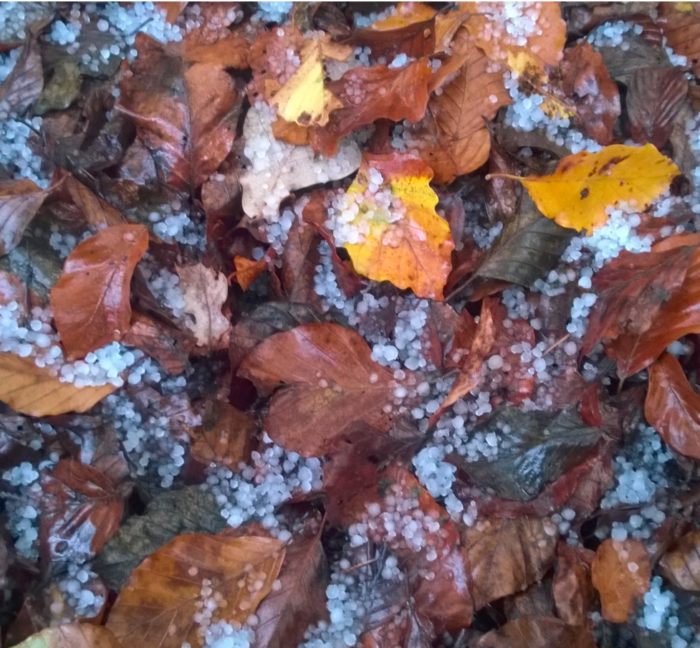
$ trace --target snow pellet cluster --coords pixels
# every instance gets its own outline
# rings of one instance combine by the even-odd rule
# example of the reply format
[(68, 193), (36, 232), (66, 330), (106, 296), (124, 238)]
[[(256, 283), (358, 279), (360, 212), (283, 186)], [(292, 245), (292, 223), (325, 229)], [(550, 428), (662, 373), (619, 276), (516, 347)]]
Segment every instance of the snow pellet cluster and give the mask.
[[(78, 565), (69, 561), (67, 565), (67, 573), (58, 584), (58, 588), (63, 594), (67, 603), (75, 612), (78, 616), (86, 618), (93, 618), (99, 613), (105, 602), (105, 597), (101, 594), (95, 594), (90, 587), (91, 583), (99, 582), (97, 575), (91, 571), (88, 565)], [(53, 615), (59, 615), (63, 612), (61, 603), (51, 605)]]
[(179, 276), (171, 272), (165, 268), (159, 268), (154, 264), (142, 261), (139, 266), (147, 283), (149, 288), (157, 300), (168, 308), (176, 319), (182, 318), (185, 314), (184, 310), (185, 304), (184, 295), (179, 285), (180, 281)]
[(51, 15), (55, 7), (55, 2), (14, 2), (10, 1), (0, 3), (0, 42), (7, 43), (22, 41), (28, 36), (28, 30), (31, 26), (42, 22)]
[[(2, 474), (2, 479), (13, 488), (13, 492), (4, 492), (0, 495), (5, 501), (5, 509), (7, 516), (7, 527), (13, 536), (15, 549), (22, 555), (31, 560), (36, 560), (38, 556), (37, 544), (40, 503), (42, 492), (38, 471), (30, 462), (23, 462)], [(50, 461), (44, 465), (51, 465)]]
[(682, 625), (678, 616), (679, 605), (673, 592), (663, 587), (662, 577), (654, 576), (651, 581), (649, 590), (644, 594), (644, 604), (637, 617), (637, 625), (641, 628), (657, 633), (663, 633), (665, 637), (670, 638), (670, 648), (700, 648), (700, 634), (696, 634), (696, 629), (689, 625)]
[(205, 239), (204, 224), (196, 223), (184, 212), (175, 213), (179, 207), (179, 202), (176, 202), (176, 208), (165, 204), (161, 211), (154, 211), (149, 214), (148, 219), (152, 226), (154, 233), (167, 243), (177, 242), (184, 245), (188, 245), (203, 249), (205, 245)]

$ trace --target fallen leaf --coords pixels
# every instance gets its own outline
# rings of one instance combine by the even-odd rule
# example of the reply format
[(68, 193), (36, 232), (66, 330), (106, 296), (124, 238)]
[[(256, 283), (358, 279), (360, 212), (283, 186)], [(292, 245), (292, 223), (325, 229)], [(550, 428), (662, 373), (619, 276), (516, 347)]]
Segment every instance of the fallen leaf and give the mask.
[(641, 147), (610, 145), (598, 153), (581, 152), (567, 157), (560, 161), (554, 173), (547, 176), (531, 176), (524, 178), (513, 176), (502, 176), (520, 180), (525, 185), (537, 206), (543, 214), (563, 227), (570, 227), (579, 231), (585, 229), (590, 232), (604, 225), (608, 218), (606, 208), (624, 201), (640, 210), (645, 209), (669, 188), (671, 180), (681, 172), (672, 161), (659, 153), (652, 144)]
[(680, 112), (688, 92), (688, 83), (682, 69), (665, 67), (648, 67), (633, 71), (631, 76), (626, 99), (626, 103), (632, 139), (639, 144), (651, 143), (659, 149), (668, 142), (674, 123)]
[[(109, 615), (107, 626), (124, 645), (157, 645), (163, 648), (178, 648), (187, 641), (193, 648), (203, 648), (205, 641), (194, 618), (205, 602), (219, 593), (222, 597), (212, 614), (212, 620), (243, 624), (270, 592), (284, 560), (285, 553), (282, 542), (273, 538), (250, 536), (232, 538), (192, 534), (177, 537), (148, 557), (136, 568), (122, 589)], [(260, 588), (254, 586), (257, 580), (263, 584)], [(201, 592), (207, 589), (211, 592), (207, 596)]]
[(493, 65), (477, 46), (466, 28), (461, 28), (457, 33), (451, 48), (464, 61), (456, 78), (442, 87), (442, 93), (431, 98), (427, 108), (429, 113), (435, 120), (436, 137), (427, 139), (419, 147), (421, 158), (433, 169), (437, 183), (450, 183), (458, 176), (466, 174), (482, 166), (488, 158), (490, 147), (490, 137), (484, 119), (493, 119), (500, 108), (512, 102), (504, 86), (502, 71), (493, 69)]
[(108, 226), (128, 224), (128, 220), (114, 207), (106, 201), (94, 194), (89, 188), (72, 176), (68, 176), (65, 181), (65, 186), (69, 193), (75, 205), (82, 211), (85, 218), (88, 223), (100, 229)]
[(174, 24), (188, 3), (186, 2), (180, 2), (160, 1), (155, 3), (159, 8), (165, 10), (165, 19), (169, 24)]
[(621, 110), (619, 92), (616, 84), (609, 75), (602, 57), (587, 41), (566, 50), (560, 66), (563, 91), (573, 104), (577, 120), (588, 135), (602, 145), (609, 145), (613, 140), (613, 129)]
[(572, 547), (560, 540), (557, 546), (557, 561), (556, 568), (552, 583), (552, 591), (558, 617), (568, 624), (576, 626), (587, 626), (594, 602), (594, 592), (591, 579), (591, 564), (595, 556), (595, 552), (584, 548)]
[(700, 591), (700, 530), (694, 530), (682, 536), (672, 550), (668, 551), (661, 559), (659, 563), (659, 568), (663, 576), (675, 586), (688, 591)]
[(497, 519), (485, 520), (475, 527), (465, 527), (460, 536), (468, 558), (467, 566), (472, 582), (471, 587), (475, 610), (479, 610), (491, 601), (523, 590), (536, 581), (542, 578), (554, 560), (558, 534), (557, 527), (546, 518), (521, 517), (514, 519)]
[[(410, 288), (417, 296), (439, 300), (443, 299), (442, 290), (450, 270), (450, 253), (454, 247), (448, 223), (435, 212), (438, 198), (429, 185), (432, 175), (430, 168), (413, 156), (396, 153), (388, 155), (366, 155), (354, 181), (347, 191), (347, 200), (358, 205), (359, 211), (349, 225), (364, 234), (364, 241), (344, 243), (357, 272), (377, 281), (389, 280), (399, 288)], [(382, 196), (388, 191), (392, 197), (390, 209), (374, 198), (379, 191)], [(372, 179), (377, 172), (382, 179), (377, 191)], [(393, 203), (400, 200), (399, 206)]]
[(33, 181), (25, 179), (17, 180), (0, 180), (0, 256), (7, 254), (18, 245), (26, 229), (45, 200), (47, 192), (40, 189)]
[(69, 255), (64, 265), (61, 277), (51, 290), (51, 304), (57, 329), (68, 359), (82, 358), (88, 353), (111, 342), (120, 340), (129, 329), (131, 316), (130, 295), (130, 283), (136, 265), (148, 248), (148, 229), (142, 225), (118, 225), (103, 229), (79, 244)]
[(255, 261), (239, 255), (236, 255), (233, 260), (236, 271), (235, 274), (235, 279), (244, 291), (247, 291), (258, 276), (265, 272), (268, 268), (267, 260), (262, 259)]
[(320, 239), (315, 229), (307, 224), (303, 219), (296, 219), (289, 231), (287, 240), (282, 255), (282, 267), (279, 273), (281, 288), (286, 299), (293, 303), (306, 304), (318, 312), (323, 312), (321, 297), (317, 294), (315, 280), (317, 273), (316, 268), (321, 261), (318, 249)]
[(32, 358), (24, 358), (8, 353), (0, 353), (0, 400), (19, 412), (35, 417), (57, 415), (73, 411), (78, 412), (85, 412), (117, 388), (110, 384), (102, 386), (77, 388), (73, 383), (60, 382), (58, 378), (52, 375), (48, 367), (39, 368)]
[(635, 607), (649, 588), (651, 573), (648, 552), (640, 541), (629, 539), (622, 542), (607, 539), (598, 548), (591, 568), (592, 584), (600, 594), (603, 619), (615, 623), (626, 623)]
[(225, 275), (199, 263), (194, 265), (181, 266), (176, 268), (178, 274), (185, 304), (183, 311), (194, 318), (194, 323), (188, 322), (188, 327), (194, 333), (198, 345), (212, 349), (226, 348), (228, 344), (227, 334), (231, 327), (230, 321), (222, 313), (222, 309), (228, 297), (228, 283)]
[[(337, 156), (329, 158), (317, 158), (310, 146), (296, 146), (277, 141), (276, 147), (280, 149), (273, 164), (260, 158), (254, 158), (252, 163), (243, 173), (240, 178), (240, 183), (243, 189), (243, 210), (249, 217), (256, 218), (277, 215), (281, 201), (295, 190), (321, 183), (341, 179), (356, 171), (361, 161), (361, 154), (358, 145), (353, 141), (341, 143)], [(275, 141), (271, 126), (274, 115), (268, 106), (251, 106), (246, 116), (243, 129), (243, 134), (249, 146), (253, 142), (266, 146)]]
[(700, 73), (700, 8), (690, 1), (683, 3), (670, 3), (666, 6), (661, 5), (660, 10), (659, 22), (661, 26), (668, 45), (676, 53), (686, 57), (694, 74)]
[(26, 317), (28, 313), (26, 308), (27, 300), (27, 289), (25, 285), (17, 275), (0, 269), (0, 306), (5, 306), (14, 301), (18, 306), (22, 314)]
[(437, 11), (425, 3), (408, 1), (410, 2), (400, 2), (396, 4), (394, 12), (390, 15), (374, 22), (370, 25), (369, 29), (380, 31), (389, 31), (419, 22), (423, 22), (436, 16)]
[(109, 629), (90, 623), (76, 623), (47, 628), (33, 635), (16, 646), (16, 648), (123, 648), (120, 643)]
[(38, 39), (32, 36), (25, 43), (19, 58), (9, 74), (0, 86), (0, 118), (4, 119), (23, 114), (39, 96), (43, 90), (44, 77), (41, 54), (41, 47)]
[(234, 68), (244, 70), (250, 67), (249, 63), (251, 44), (239, 34), (226, 29), (221, 37), (216, 38), (214, 42), (195, 28), (186, 34), (184, 41), (184, 60), (189, 63), (197, 63), (216, 66), (222, 68)]
[(558, 619), (551, 617), (522, 617), (517, 619), (510, 621), (497, 630), (493, 630), (484, 635), (474, 644), (475, 648), (551, 648), (565, 646), (569, 648), (595, 648), (596, 644), (589, 630), (583, 627), (569, 625)]
[(649, 372), (649, 387), (644, 406), (645, 418), (667, 444), (682, 455), (700, 460), (700, 396), (690, 384), (678, 360), (672, 354), (664, 353), (651, 366)]
[(52, 561), (58, 560), (82, 563), (100, 553), (105, 545), (118, 530), (124, 511), (123, 497), (111, 479), (95, 468), (69, 459), (62, 459), (52, 469), (42, 474), (41, 481), (42, 490), (40, 526), (40, 543), (46, 559)]
[(64, 110), (70, 107), (79, 97), (82, 86), (82, 77), (79, 64), (71, 60), (66, 60), (56, 64), (53, 68), (53, 74), (32, 107), (33, 114), (43, 115), (53, 110)]
[(172, 55), (163, 45), (140, 32), (136, 37), (135, 47), (140, 54), (129, 66), (130, 75), (123, 75), (120, 87), (120, 97), (114, 108), (125, 115), (136, 125), (138, 136), (152, 154), (161, 180), (176, 189), (190, 190), (199, 186), (217, 169), (230, 152), (235, 136), (235, 130), (241, 99), (231, 76), (220, 66), (204, 63), (195, 63), (187, 67), (181, 57)]
[(132, 316), (131, 326), (122, 339), (123, 343), (137, 348), (155, 360), (167, 372), (172, 375), (178, 375), (183, 373), (187, 365), (188, 356), (187, 347), (192, 346), (193, 341), (189, 340), (189, 344), (183, 339), (181, 333), (143, 314), (134, 312)]
[(416, 59), (426, 56), (430, 56), (436, 53), (436, 20), (434, 16), (417, 22), (411, 22), (403, 26), (386, 30), (364, 29), (355, 29), (347, 43), (357, 47), (370, 49), (372, 59), (376, 60), (382, 58), (389, 62), (400, 54), (404, 54), (412, 59)]
[(393, 417), (389, 405), (394, 392), (393, 372), (371, 360), (371, 349), (358, 333), (336, 324), (305, 324), (285, 333), (278, 333), (264, 340), (249, 353), (240, 365), (238, 374), (251, 380), (258, 388), (268, 392), (278, 386), (285, 386), (273, 395), (265, 425), (266, 432), (280, 445), (307, 457), (325, 455), (332, 451), (336, 441), (351, 424), (361, 421), (383, 433), (389, 429)]

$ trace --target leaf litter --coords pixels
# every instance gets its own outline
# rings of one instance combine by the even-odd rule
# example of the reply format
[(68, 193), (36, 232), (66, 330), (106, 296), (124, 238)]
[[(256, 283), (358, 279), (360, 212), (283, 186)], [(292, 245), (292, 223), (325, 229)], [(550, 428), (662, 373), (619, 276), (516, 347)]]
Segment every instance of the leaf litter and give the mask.
[(373, 7), (346, 3), (5, 3), (0, 6), (0, 567), (3, 645), (92, 648), (159, 645), (181, 648), (412, 648), (697, 647), (700, 606), (699, 512), (700, 408), (697, 364), (700, 340), (700, 125), (697, 80), (700, 15), (692, 3), (641, 4), (473, 3), (439, 6), (412, 1)]

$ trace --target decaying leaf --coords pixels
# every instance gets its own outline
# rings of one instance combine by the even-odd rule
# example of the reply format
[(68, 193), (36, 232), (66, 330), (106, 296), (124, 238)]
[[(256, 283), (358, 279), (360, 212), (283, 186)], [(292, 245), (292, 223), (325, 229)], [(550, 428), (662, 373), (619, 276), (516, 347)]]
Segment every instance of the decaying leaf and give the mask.
[(136, 265), (148, 248), (148, 229), (142, 225), (117, 225), (102, 230), (81, 243), (71, 252), (66, 261), (60, 278), (51, 291), (51, 302), (57, 329), (68, 358), (82, 358), (88, 353), (113, 341), (120, 340), (129, 329), (131, 316), (130, 295), (130, 283)]
[(583, 626), (587, 623), (594, 601), (594, 593), (591, 578), (591, 564), (595, 554), (592, 550), (576, 547), (572, 547), (560, 540), (557, 547), (557, 563), (554, 577), (552, 583), (552, 591), (558, 617), (570, 625)]
[(700, 591), (700, 531), (696, 530), (688, 533), (681, 537), (674, 548), (666, 553), (658, 564), (662, 574), (675, 586), (688, 591)]
[(552, 648), (556, 646), (565, 646), (569, 648), (596, 648), (596, 643), (588, 628), (570, 625), (559, 619), (552, 617), (536, 617), (522, 617), (508, 622), (501, 628), (487, 633), (476, 642), (475, 648)]
[[(148, 557), (135, 569), (126, 585), (122, 589), (110, 613), (107, 626), (124, 645), (157, 645), (163, 648), (179, 648), (185, 641), (195, 648), (204, 646), (204, 638), (194, 617), (217, 592), (221, 595), (218, 606), (212, 614), (212, 620), (244, 623), (270, 591), (283, 563), (285, 552), (281, 541), (272, 538), (251, 536), (233, 538), (193, 534), (178, 537)], [(260, 582), (262, 586), (256, 587), (255, 582)]]
[(226, 402), (220, 401), (213, 401), (205, 414), (205, 418), (202, 426), (191, 431), (190, 435), (192, 439), (190, 451), (193, 457), (205, 465), (215, 462), (220, 465), (236, 467), (240, 462), (247, 462), (250, 458), (250, 454), (252, 447), (252, 436), (257, 427), (254, 419)]
[(46, 198), (47, 192), (42, 190), (31, 180), (22, 179), (18, 180), (0, 180), (0, 256), (7, 254), (18, 245), (25, 230), (34, 217)]
[(110, 630), (104, 627), (87, 623), (77, 623), (46, 628), (17, 645), (16, 648), (122, 648), (121, 644)]
[(27, 39), (19, 58), (10, 73), (0, 86), (0, 115), (2, 119), (23, 114), (39, 96), (43, 90), (44, 76), (42, 65), (41, 48), (38, 38), (32, 37)]
[[(451, 268), (450, 253), (454, 247), (448, 223), (434, 211), (439, 199), (429, 185), (432, 175), (430, 168), (413, 156), (395, 153), (387, 156), (366, 155), (353, 183), (347, 191), (347, 197), (357, 204), (359, 211), (349, 225), (364, 235), (364, 241), (344, 243), (357, 272), (378, 281), (388, 280), (400, 288), (410, 288), (419, 297), (443, 300), (442, 291)], [(388, 191), (391, 195), (389, 208), (377, 201), (377, 193), (384, 194)], [(376, 184), (375, 175), (381, 178), (381, 184)]]
[(234, 257), (234, 264), (236, 269), (235, 276), (236, 281), (244, 291), (248, 290), (257, 277), (267, 270), (268, 266), (267, 262), (263, 259), (255, 261), (239, 255)]
[(669, 46), (677, 53), (686, 57), (694, 73), (700, 73), (700, 9), (694, 2), (675, 2), (661, 7), (660, 16), (660, 23)]

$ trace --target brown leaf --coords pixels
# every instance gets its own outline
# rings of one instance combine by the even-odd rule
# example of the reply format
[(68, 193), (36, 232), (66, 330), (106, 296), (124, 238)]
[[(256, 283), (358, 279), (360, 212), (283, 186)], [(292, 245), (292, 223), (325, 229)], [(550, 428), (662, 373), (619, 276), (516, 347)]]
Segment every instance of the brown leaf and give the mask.
[(120, 87), (121, 94), (115, 108), (128, 117), (137, 127), (137, 135), (154, 156), (160, 179), (174, 188), (188, 190), (199, 186), (215, 171), (227, 156), (233, 143), (240, 99), (232, 78), (221, 66), (208, 63), (196, 63), (187, 67), (180, 57), (172, 55), (161, 44), (142, 34), (137, 34), (135, 47), (140, 53), (130, 67), (131, 75), (123, 75)]
[(672, 354), (664, 353), (651, 366), (649, 372), (649, 387), (644, 406), (645, 417), (668, 445), (681, 454), (696, 459), (700, 459), (700, 396), (689, 383), (678, 360)]
[(589, 630), (583, 627), (569, 625), (558, 619), (551, 617), (521, 617), (506, 624), (501, 628), (487, 633), (476, 642), (475, 648), (559, 648), (565, 646), (569, 648), (595, 648), (596, 644)]
[(291, 302), (305, 304), (317, 311), (322, 312), (320, 296), (315, 292), (315, 268), (320, 262), (318, 251), (318, 246), (320, 239), (313, 228), (305, 223), (302, 219), (296, 219), (291, 227), (282, 255), (282, 268), (280, 274), (280, 278), (285, 297)]
[(688, 62), (694, 74), (700, 73), (700, 7), (692, 3), (661, 3), (659, 21), (668, 44), (675, 52), (688, 58)]
[(22, 179), (18, 180), (0, 180), (0, 256), (7, 254), (18, 245), (25, 230), (46, 198), (47, 192), (42, 190), (31, 180)]
[(252, 446), (252, 436), (257, 428), (255, 419), (223, 401), (210, 401), (205, 409), (205, 419), (203, 425), (189, 432), (192, 440), (190, 448), (191, 455), (201, 463), (208, 465), (212, 462), (225, 466), (235, 467), (241, 462), (249, 462)]
[(286, 333), (279, 333), (264, 340), (241, 363), (239, 374), (253, 381), (260, 390), (268, 391), (280, 386), (285, 387), (276, 392), (271, 400), (265, 428), (270, 436), (281, 446), (306, 456), (320, 456), (331, 452), (336, 441), (351, 424), (361, 421), (385, 433), (391, 426), (392, 414), (384, 409), (390, 402), (394, 391), (393, 372), (371, 360), (371, 350), (359, 334), (336, 324), (305, 324)]
[(189, 63), (197, 63), (217, 66), (223, 68), (245, 69), (249, 67), (249, 58), (250, 44), (238, 34), (230, 32), (225, 36), (212, 43), (208, 42), (196, 31), (188, 33), (185, 39), (185, 49), (184, 60)]
[(325, 590), (328, 579), (328, 567), (318, 528), (314, 529), (314, 524), (309, 524), (293, 537), (291, 544), (287, 545), (285, 559), (279, 574), (280, 588), (270, 593), (260, 605), (256, 613), (259, 621), (255, 628), (255, 640), (252, 648), (284, 648), (300, 644), (309, 626), (327, 618)]
[[(397, 14), (382, 22), (388, 23), (386, 27), (378, 27), (375, 23), (367, 29), (356, 29), (349, 41), (350, 45), (362, 47), (370, 47), (373, 57), (382, 56), (389, 60), (402, 53), (413, 58), (419, 58), (423, 56), (430, 56), (435, 53), (436, 37), (434, 10), (421, 3), (402, 3), (402, 6), (415, 5), (422, 7), (426, 7), (427, 13), (421, 16), (415, 16), (419, 20), (408, 23), (402, 22)], [(431, 17), (426, 14), (432, 13)]]
[(41, 501), (40, 540), (45, 559), (81, 562), (98, 554), (119, 528), (124, 509), (123, 499), (111, 479), (95, 468), (69, 459), (63, 459), (54, 468), (40, 477), (43, 494)]
[(36, 38), (32, 37), (25, 42), (19, 58), (10, 73), (0, 86), (0, 118), (4, 119), (24, 113), (39, 96), (42, 92), (44, 79), (40, 44)]
[(21, 643), (16, 645), (16, 648), (122, 648), (120, 643), (109, 629), (90, 623), (76, 623), (47, 628), (33, 635)]
[(461, 534), (462, 542), (467, 554), (475, 609), (478, 610), (491, 601), (525, 589), (537, 580), (541, 579), (553, 561), (558, 535), (556, 527), (546, 518), (521, 517), (514, 519), (497, 519), (485, 520), (475, 527), (465, 527)]
[(148, 248), (148, 229), (142, 225), (117, 225), (101, 230), (78, 245), (67, 258), (60, 278), (51, 290), (51, 303), (57, 328), (68, 359), (82, 358), (88, 353), (111, 342), (120, 340), (130, 327), (131, 312), (130, 299), (130, 282), (136, 265)]
[(564, 92), (575, 108), (576, 115), (584, 131), (601, 145), (612, 144), (614, 124), (621, 112), (619, 92), (616, 84), (610, 76), (601, 55), (588, 42), (583, 42), (565, 51), (560, 67), (563, 77), (562, 83)]
[(179, 276), (185, 302), (184, 311), (194, 318), (194, 324), (187, 324), (197, 338), (197, 344), (212, 349), (219, 349), (228, 347), (228, 340), (227, 335), (231, 326), (230, 321), (222, 313), (222, 309), (228, 297), (228, 283), (225, 275), (199, 263), (198, 264), (178, 267), (176, 269)]
[(688, 91), (688, 83), (682, 69), (665, 67), (649, 67), (636, 70), (632, 73), (626, 99), (626, 104), (632, 137), (635, 142), (642, 144), (650, 142), (660, 149), (667, 143)]
[(647, 550), (640, 541), (629, 539), (621, 543), (608, 538), (599, 546), (592, 564), (591, 571), (593, 585), (600, 594), (603, 618), (614, 623), (626, 623), (635, 606), (649, 588), (651, 572)]
[(83, 213), (86, 220), (89, 224), (101, 229), (108, 226), (127, 224), (129, 222), (117, 209), (101, 198), (97, 196), (86, 186), (72, 176), (68, 176), (65, 181), (65, 186), (75, 204)]
[[(171, 375), (179, 375), (185, 370), (188, 358), (187, 346), (180, 332), (168, 327), (145, 315), (135, 312), (132, 316), (131, 326), (122, 339), (123, 343), (136, 347), (157, 361), (162, 368)], [(189, 342), (191, 347), (193, 342)]]
[(688, 533), (680, 538), (673, 550), (667, 552), (659, 562), (659, 568), (663, 576), (675, 586), (688, 591), (700, 591), (700, 529)]
[(593, 286), (598, 298), (591, 313), (581, 349), (581, 355), (587, 355), (601, 339), (615, 339), (622, 332), (643, 333), (651, 327), (660, 308), (680, 289), (695, 253), (695, 247), (687, 246), (660, 252), (633, 253), (624, 251), (593, 276)]
[(557, 546), (557, 564), (552, 583), (552, 591), (558, 617), (568, 624), (582, 626), (587, 625), (594, 601), (594, 593), (591, 578), (591, 564), (596, 553), (587, 549), (569, 546), (561, 540)]
[(488, 158), (490, 147), (490, 138), (484, 119), (493, 119), (500, 107), (512, 103), (503, 84), (503, 74), (499, 71), (491, 71), (492, 63), (476, 45), (465, 27), (457, 32), (453, 46), (456, 52), (464, 56), (465, 61), (457, 77), (442, 88), (442, 94), (434, 96), (428, 104), (428, 111), (434, 118), (436, 133), (435, 141), (428, 140), (420, 147), (420, 155), (435, 173), (435, 183), (449, 183), (457, 176), (471, 172), (485, 163)]
[[(177, 537), (148, 557), (134, 570), (119, 594), (106, 625), (125, 646), (158, 646), (162, 648), (179, 648), (185, 641), (195, 648), (202, 648), (204, 639), (194, 618), (201, 607), (204, 598), (211, 599), (218, 593), (222, 598), (212, 615), (212, 622), (220, 621), (244, 623), (270, 591), (283, 563), (285, 551), (281, 542), (273, 538), (250, 536), (230, 538), (200, 534), (191, 534)], [(201, 591), (209, 587), (210, 594), (205, 597)]]
[(117, 388), (110, 384), (102, 386), (77, 388), (73, 383), (62, 382), (51, 374), (49, 368), (39, 368), (31, 357), (23, 358), (10, 353), (0, 353), (0, 400), (19, 412), (38, 417), (62, 414), (68, 412), (85, 412)]

